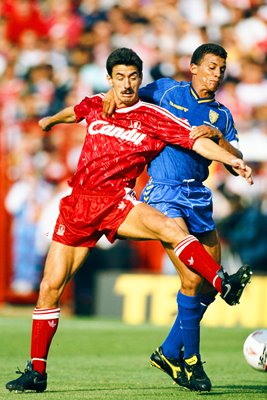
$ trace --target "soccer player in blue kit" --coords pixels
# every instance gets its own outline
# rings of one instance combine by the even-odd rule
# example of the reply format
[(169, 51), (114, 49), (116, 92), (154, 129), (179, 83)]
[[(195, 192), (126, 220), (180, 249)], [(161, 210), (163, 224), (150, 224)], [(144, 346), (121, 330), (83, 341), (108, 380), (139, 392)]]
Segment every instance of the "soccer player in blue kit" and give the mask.
[[(181, 227), (187, 226), (191, 234), (195, 235), (214, 259), (220, 264), (221, 260), (221, 250), (217, 232), (212, 216), (212, 192), (202, 184), (208, 178), (210, 161), (195, 153), (177, 146), (168, 145), (151, 163), (148, 168), (150, 179), (143, 191), (141, 199), (159, 210), (168, 216), (174, 218)], [(225, 73), (227, 53), (224, 48), (216, 44), (208, 43), (200, 46), (195, 50), (191, 58), (190, 69), (192, 76), (192, 82), (178, 82), (170, 78), (162, 78), (140, 89), (139, 94), (142, 100), (159, 105), (181, 118), (186, 118), (192, 126), (206, 125), (207, 129), (202, 132), (203, 136), (211, 138), (237, 157), (242, 157), (242, 153), (238, 149), (238, 136), (230, 111), (215, 99), (215, 93), (222, 81)], [(200, 353), (200, 322), (208, 306), (215, 300), (216, 292), (208, 283), (178, 260), (175, 265), (181, 279), (181, 287), (177, 294), (178, 314), (173, 326), (164, 342), (151, 356), (150, 363), (169, 374), (175, 382), (192, 390), (199, 391), (210, 391), (211, 383), (203, 368)], [(167, 253), (171, 256), (170, 251), (166, 248)]]
[[(188, 150), (175, 146), (169, 145), (151, 162), (148, 168), (150, 179), (143, 191), (141, 200), (156, 208), (169, 217), (174, 218), (180, 227), (189, 230), (191, 234), (195, 235), (215, 261), (220, 265), (221, 259), (221, 250), (217, 231), (212, 216), (212, 192), (202, 184), (208, 178), (210, 161)], [(153, 103), (165, 108), (176, 116), (187, 119), (192, 127), (197, 126), (198, 130), (191, 136), (195, 138), (202, 136), (212, 139), (235, 156), (243, 158), (238, 148), (238, 137), (230, 111), (224, 106), (215, 100), (215, 93), (223, 79), (226, 68), (227, 51), (218, 44), (208, 43), (200, 46), (195, 50), (191, 58), (190, 69), (192, 76), (192, 82), (179, 82), (170, 78), (163, 78), (145, 86), (139, 90), (139, 96), (144, 101)], [(207, 276), (207, 270), (198, 268), (198, 274), (178, 260), (172, 251), (166, 245), (165, 249), (176, 268), (181, 280), (181, 287), (177, 294), (178, 314), (173, 326), (163, 344), (154, 351), (150, 358), (151, 365), (155, 366), (167, 373), (179, 385), (194, 391), (211, 391), (211, 382), (203, 368), (200, 353), (200, 322), (209, 305), (214, 301), (217, 292), (216, 282), (209, 279), (213, 286), (204, 280), (202, 276)], [(111, 115), (114, 111), (114, 101), (109, 91), (103, 102), (103, 115)], [(248, 265), (240, 268), (240, 273), (251, 274), (252, 270)], [(236, 173), (232, 170), (226, 167), (232, 174)], [(227, 303), (233, 305), (238, 302)]]

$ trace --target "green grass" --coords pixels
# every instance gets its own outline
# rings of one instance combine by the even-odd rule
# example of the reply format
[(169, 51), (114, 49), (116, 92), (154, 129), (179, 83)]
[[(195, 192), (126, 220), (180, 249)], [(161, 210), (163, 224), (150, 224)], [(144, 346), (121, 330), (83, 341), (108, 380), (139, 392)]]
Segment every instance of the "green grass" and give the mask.
[(209, 328), (202, 328), (202, 338), (201, 343), (203, 359), (207, 361), (204, 368), (212, 381), (214, 387), (210, 393), (202, 394), (187, 391), (173, 384), (169, 376), (156, 369), (149, 366), (148, 360), (151, 353), (162, 341), (168, 331), (166, 327), (157, 327), (149, 325), (136, 326), (129, 326), (117, 321), (80, 318), (61, 318), (59, 328), (51, 347), (48, 368), (48, 390), (41, 394), (32, 393), (18, 394), (8, 392), (4, 387), (6, 382), (16, 377), (15, 372), (17, 366), (23, 369), (28, 356), (31, 322), (30, 318), (19, 317), (0, 317), (0, 363), (1, 367), (0, 382), (0, 399), (20, 398), (59, 400), (102, 399), (113, 400), (140, 400), (169, 399), (190, 400), (198, 397), (225, 400), (233, 399), (238, 400), (254, 400), (267, 399), (267, 373), (254, 370), (246, 364), (242, 354), (242, 345), (250, 330), (242, 328), (229, 329)]

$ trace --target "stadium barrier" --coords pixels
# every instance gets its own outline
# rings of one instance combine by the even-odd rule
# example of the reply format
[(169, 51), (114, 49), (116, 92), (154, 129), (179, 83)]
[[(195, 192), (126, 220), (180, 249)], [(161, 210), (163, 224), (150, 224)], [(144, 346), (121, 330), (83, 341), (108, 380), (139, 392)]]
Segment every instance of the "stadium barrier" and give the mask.
[[(144, 274), (122, 274), (114, 272), (108, 272), (98, 274), (96, 282), (96, 315), (108, 317), (119, 317), (126, 323), (135, 325), (147, 322), (157, 325), (171, 325), (177, 313), (176, 295), (180, 284), (179, 278), (175, 276)], [(240, 304), (232, 307), (226, 304), (219, 296), (216, 302), (208, 310), (203, 319), (203, 325), (227, 327), (239, 326), (252, 328), (256, 327), (267, 328), (267, 276), (261, 276), (253, 275), (250, 283), (246, 288), (243, 294)]]

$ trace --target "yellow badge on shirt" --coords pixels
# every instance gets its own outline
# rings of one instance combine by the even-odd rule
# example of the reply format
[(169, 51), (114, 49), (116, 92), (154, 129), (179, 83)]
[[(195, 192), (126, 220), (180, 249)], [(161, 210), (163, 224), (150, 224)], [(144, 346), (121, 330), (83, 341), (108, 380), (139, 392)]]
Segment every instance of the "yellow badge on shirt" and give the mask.
[(219, 114), (213, 110), (210, 110), (209, 113), (209, 119), (212, 124), (213, 124), (218, 120), (219, 116)]

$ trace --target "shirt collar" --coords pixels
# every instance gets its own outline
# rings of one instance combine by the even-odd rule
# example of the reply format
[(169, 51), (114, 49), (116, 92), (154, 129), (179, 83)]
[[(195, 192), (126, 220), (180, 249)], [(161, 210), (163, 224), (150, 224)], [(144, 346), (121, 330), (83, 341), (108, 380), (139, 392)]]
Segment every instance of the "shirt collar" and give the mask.
[(190, 88), (190, 90), (191, 94), (198, 103), (200, 103), (213, 102), (215, 98), (215, 95), (214, 95), (211, 97), (204, 98), (200, 98), (196, 91), (194, 89), (191, 83)]

